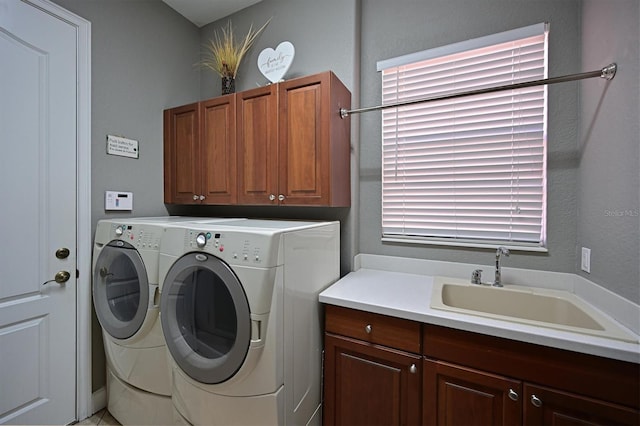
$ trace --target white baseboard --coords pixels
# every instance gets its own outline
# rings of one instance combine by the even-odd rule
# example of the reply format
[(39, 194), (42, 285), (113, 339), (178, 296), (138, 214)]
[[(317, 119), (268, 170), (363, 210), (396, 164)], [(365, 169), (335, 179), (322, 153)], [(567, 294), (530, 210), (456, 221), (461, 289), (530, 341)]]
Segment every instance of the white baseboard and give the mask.
[(92, 393), (92, 414), (94, 414), (107, 406), (107, 396), (106, 387), (103, 387)]

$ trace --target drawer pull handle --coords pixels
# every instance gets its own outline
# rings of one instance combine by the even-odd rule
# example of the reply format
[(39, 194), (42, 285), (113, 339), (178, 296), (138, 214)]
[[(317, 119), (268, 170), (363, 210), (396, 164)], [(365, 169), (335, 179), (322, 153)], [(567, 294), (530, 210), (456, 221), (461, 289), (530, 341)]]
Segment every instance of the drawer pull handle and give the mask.
[(516, 401), (518, 401), (519, 397), (518, 393), (513, 390), (514, 389), (509, 389), (508, 396), (511, 400)]
[(409, 372), (413, 374), (415, 374), (417, 372), (417, 368), (415, 364), (412, 364), (409, 369)]
[(540, 407), (543, 405), (541, 400), (534, 394), (531, 398), (531, 402), (534, 406), (539, 408)]
[(365, 326), (365, 331), (368, 335), (369, 334), (372, 332), (372, 326), (369, 324)]

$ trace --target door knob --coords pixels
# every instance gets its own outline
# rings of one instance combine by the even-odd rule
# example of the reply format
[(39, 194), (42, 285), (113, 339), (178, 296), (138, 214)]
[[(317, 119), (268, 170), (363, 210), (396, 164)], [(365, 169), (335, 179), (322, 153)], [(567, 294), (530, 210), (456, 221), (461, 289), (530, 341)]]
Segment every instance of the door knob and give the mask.
[(70, 273), (67, 271), (60, 271), (55, 274), (55, 275), (53, 280), (49, 280), (42, 284), (45, 285), (54, 281), (59, 284), (63, 284), (67, 282), (70, 278)]
[(56, 258), (61, 259), (66, 259), (70, 254), (70, 250), (67, 248), (65, 247), (57, 249), (55, 254)]
[(67, 282), (70, 278), (70, 273), (67, 271), (61, 271), (57, 272), (54, 278), (55, 282), (59, 283), (60, 284)]

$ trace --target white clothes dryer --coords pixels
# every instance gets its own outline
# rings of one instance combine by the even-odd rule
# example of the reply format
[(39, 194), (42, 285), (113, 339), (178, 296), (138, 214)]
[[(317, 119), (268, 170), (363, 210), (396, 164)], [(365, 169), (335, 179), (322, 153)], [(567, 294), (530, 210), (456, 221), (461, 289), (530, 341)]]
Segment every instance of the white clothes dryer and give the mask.
[(286, 425), (319, 424), (321, 396), (321, 318), (318, 296), (320, 292), (339, 278), (339, 222), (248, 220), (166, 230), (160, 249), (161, 322), (172, 364), (172, 394), (176, 424), (237, 425)]
[(187, 223), (204, 223), (226, 219), (179, 217), (153, 217), (100, 220), (97, 225), (94, 243), (92, 288), (95, 311), (102, 328), (107, 365), (107, 398), (109, 411), (123, 424), (165, 424), (172, 419), (171, 388), (171, 377), (166, 355), (166, 347), (158, 318), (160, 299), (158, 280), (158, 258), (161, 239), (166, 228)]

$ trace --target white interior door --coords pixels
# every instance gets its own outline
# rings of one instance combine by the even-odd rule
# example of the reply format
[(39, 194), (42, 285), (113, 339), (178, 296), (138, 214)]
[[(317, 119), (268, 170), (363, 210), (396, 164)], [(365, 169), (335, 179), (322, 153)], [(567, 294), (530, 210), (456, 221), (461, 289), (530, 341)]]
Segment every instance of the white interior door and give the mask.
[(0, 0), (0, 178), (1, 210), (0, 230), (4, 243), (0, 259), (0, 423), (23, 424), (66, 424), (76, 419), (76, 258), (76, 201), (77, 86), (76, 27), (21, 0)]

